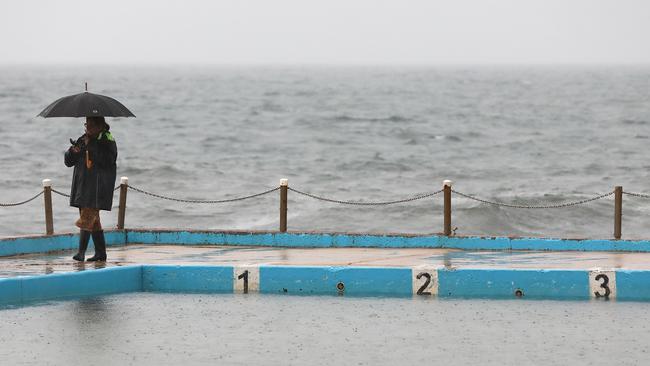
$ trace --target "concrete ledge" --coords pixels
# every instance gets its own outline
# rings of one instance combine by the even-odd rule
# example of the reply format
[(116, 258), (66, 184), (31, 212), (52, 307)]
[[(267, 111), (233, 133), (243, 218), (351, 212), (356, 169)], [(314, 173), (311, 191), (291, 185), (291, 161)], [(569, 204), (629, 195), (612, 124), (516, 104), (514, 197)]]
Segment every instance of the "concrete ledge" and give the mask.
[(617, 297), (621, 299), (634, 300), (650, 300), (650, 271), (638, 271), (620, 270), (616, 272), (616, 285)]
[[(24, 236), (3, 238), (0, 239), (0, 257), (24, 254), (39, 253), (43, 253), (55, 251), (77, 249), (78, 245), (78, 233), (64, 233), (53, 235)], [(116, 230), (114, 231), (105, 231), (105, 238), (107, 246), (126, 245), (126, 232)]]
[(202, 293), (233, 293), (233, 267), (219, 266), (186, 266), (164, 265), (145, 265), (142, 270), (142, 290), (150, 292), (179, 292)]
[(210, 266), (140, 265), (125, 267), (117, 267), (49, 275), (0, 279), (0, 304), (28, 304), (32, 302), (140, 291), (186, 293), (275, 293), (293, 295), (321, 295), (413, 297), (432, 298), (438, 297), (453, 298), (503, 298), (623, 300), (650, 301), (650, 271), (554, 270), (507, 270), (481, 269), (451, 270), (442, 268), (344, 267), (312, 266)]
[(259, 287), (261, 293), (320, 294), (332, 294), (370, 296), (382, 295), (387, 296), (412, 296), (411, 268), (379, 268), (357, 267), (313, 267), (291, 266), (261, 266), (259, 273), (260, 282)]
[(564, 299), (586, 299), (590, 298), (588, 272), (571, 270), (481, 270), (467, 269), (454, 271), (442, 270), (438, 272), (439, 285), (438, 294), (442, 297), (475, 297), (506, 298), (523, 297), (537, 299), (547, 298)]
[[(203, 231), (181, 230), (143, 230), (106, 231), (107, 245), (122, 245), (134, 243), (151, 244), (200, 245), (234, 245), (304, 248), (329, 247), (418, 248), (447, 248), (471, 250), (533, 250), (556, 251), (609, 251), (632, 252), (650, 252), (650, 240), (606, 240), (584, 239), (522, 238), (498, 237), (447, 237), (436, 234), (417, 235), (409, 234), (382, 234), (295, 232), (281, 233), (273, 231)], [(71, 233), (48, 236), (34, 236), (0, 238), (0, 256), (5, 256), (73, 249), (77, 247), (78, 234)]]
[(0, 279), (0, 304), (29, 303), (27, 302), (81, 297), (140, 291), (142, 287), (142, 271), (141, 266), (132, 266), (130, 267), (116, 267), (76, 272), (62, 273), (39, 276), (20, 277)]

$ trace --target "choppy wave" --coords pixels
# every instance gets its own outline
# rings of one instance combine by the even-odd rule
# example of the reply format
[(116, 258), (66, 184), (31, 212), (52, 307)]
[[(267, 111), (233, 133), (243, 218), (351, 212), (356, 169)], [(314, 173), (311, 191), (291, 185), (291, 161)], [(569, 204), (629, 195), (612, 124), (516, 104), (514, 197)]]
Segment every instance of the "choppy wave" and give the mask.
[[(438, 190), (445, 179), (452, 179), (456, 190), (509, 203), (557, 203), (611, 190), (621, 184), (626, 191), (649, 193), (647, 141), (650, 136), (650, 68), (588, 70), (529, 68), (508, 70), (415, 68), (376, 70), (239, 68), (235, 69), (131, 68), (88, 68), (97, 92), (114, 96), (136, 112), (137, 119), (111, 119), (111, 130), (119, 145), (118, 176), (128, 176), (132, 185), (173, 197), (214, 199), (257, 193), (276, 186), (283, 177), (294, 187), (324, 196), (350, 200), (387, 201)], [(0, 202), (12, 202), (35, 195), (45, 177), (52, 179), (56, 187), (69, 187), (71, 171), (62, 165), (61, 153), (67, 146), (69, 136), (78, 136), (81, 122), (74, 119), (44, 120), (33, 116), (56, 97), (76, 93), (82, 83), (75, 68), (61, 69), (53, 74), (47, 67), (0, 69)], [(612, 203), (610, 198), (574, 208), (554, 210), (520, 210), (494, 207), (454, 197), (453, 225), (459, 227), (457, 234), (611, 237)], [(441, 197), (400, 205), (380, 207), (351, 207), (316, 201), (290, 193), (290, 229), (347, 231), (440, 232), (442, 223)], [(224, 205), (187, 205), (134, 194), (129, 195), (128, 226), (133, 227), (159, 227), (276, 229), (278, 194)], [(41, 232), (42, 203), (38, 200), (19, 208), (0, 208), (0, 236)], [(648, 216), (650, 202), (625, 197), (624, 236), (649, 238)], [(66, 199), (56, 199), (56, 229), (73, 230), (75, 210), (67, 207)], [(101, 217), (107, 228), (115, 223), (114, 211)]]
[(327, 119), (340, 122), (406, 122), (413, 120), (410, 118), (398, 115), (392, 115), (385, 117), (366, 117), (346, 115), (339, 115), (331, 117)]
[(625, 119), (621, 122), (625, 125), (648, 125), (649, 123), (648, 121), (644, 120), (629, 119)]

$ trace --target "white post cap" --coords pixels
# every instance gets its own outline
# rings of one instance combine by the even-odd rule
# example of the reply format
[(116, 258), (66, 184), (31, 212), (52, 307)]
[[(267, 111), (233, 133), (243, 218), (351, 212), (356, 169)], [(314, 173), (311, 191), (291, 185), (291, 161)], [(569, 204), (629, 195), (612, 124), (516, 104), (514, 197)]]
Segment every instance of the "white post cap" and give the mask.
[(284, 178), (286, 179), (280, 179), (280, 186), (288, 186), (288, 179)]
[(452, 181), (450, 180), (444, 180), (443, 183), (443, 188), (448, 186), (451, 187), (452, 185)]
[(121, 184), (125, 184), (128, 185), (128, 177), (123, 176), (123, 177), (120, 178), (120, 182)]
[(43, 180), (42, 181), (42, 186), (45, 187), (51, 187), (51, 180), (49, 179), (45, 179)]

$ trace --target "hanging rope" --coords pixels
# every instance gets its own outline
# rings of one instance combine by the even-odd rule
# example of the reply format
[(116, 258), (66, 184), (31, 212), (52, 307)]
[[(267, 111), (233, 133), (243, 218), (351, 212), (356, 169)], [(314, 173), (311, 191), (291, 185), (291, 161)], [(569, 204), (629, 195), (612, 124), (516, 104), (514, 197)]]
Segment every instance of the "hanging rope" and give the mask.
[(317, 200), (334, 203), (350, 205), (368, 206), (372, 206), (389, 205), (409, 202), (418, 200), (430, 197), (438, 194), (442, 192), (441, 190), (426, 194), (417, 195), (413, 197), (399, 200), (376, 202), (345, 201), (341, 200), (333, 199), (315, 195), (298, 190), (288, 187), (288, 190), (304, 196), (306, 196)]
[(215, 204), (232, 202), (245, 200), (265, 195), (271, 193), (280, 189), (280, 187), (273, 188), (260, 193), (250, 195), (246, 196), (229, 199), (215, 200), (207, 200), (183, 199), (171, 197), (149, 192), (130, 185), (129, 184), (128, 188), (137, 192), (150, 196), (157, 198), (178, 202), (188, 203), (211, 204)]
[(635, 197), (650, 199), (650, 195), (641, 193), (637, 193), (627, 192), (623, 191), (622, 193), (626, 195), (632, 196)]
[(40, 196), (44, 193), (44, 191), (40, 191), (39, 193), (32, 197), (24, 201), (19, 202), (15, 203), (0, 203), (0, 207), (12, 207), (16, 206), (23, 205), (30, 202), (34, 200)]
[(493, 201), (488, 200), (472, 196), (452, 189), (452, 192), (466, 198), (483, 203), (492, 205), (496, 206), (512, 208), (533, 209), (549, 209), (562, 208), (579, 205), (594, 201), (613, 195), (614, 191), (600, 195), (590, 198), (577, 201), (570, 202), (558, 204), (548, 205), (523, 205), (511, 204)]

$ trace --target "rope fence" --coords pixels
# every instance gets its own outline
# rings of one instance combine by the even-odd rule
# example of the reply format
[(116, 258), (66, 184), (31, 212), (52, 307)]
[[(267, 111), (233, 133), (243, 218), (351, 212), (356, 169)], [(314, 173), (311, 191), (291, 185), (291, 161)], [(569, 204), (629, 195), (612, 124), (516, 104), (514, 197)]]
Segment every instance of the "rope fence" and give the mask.
[(183, 199), (176, 198), (153, 193), (149, 192), (133, 186), (128, 186), (128, 189), (147, 195), (153, 197), (166, 200), (178, 202), (188, 203), (205, 204), (212, 204), (227, 203), (241, 201), (249, 199), (266, 195), (279, 190), (281, 187), (276, 187), (259, 193), (245, 196), (228, 199), (216, 200)]
[(20, 202), (14, 203), (0, 203), (0, 207), (11, 207), (23, 205), (28, 203), (34, 200), (40, 196), (45, 192), (43, 190), (39, 192), (39, 193), (32, 197), (26, 200)]
[(479, 198), (454, 190), (452, 192), (462, 197), (472, 200), (480, 202), (486, 204), (502, 207), (524, 209), (551, 209), (562, 208), (580, 205), (614, 195), (615, 192), (613, 191), (590, 198), (577, 201), (563, 203), (559, 204), (545, 205), (525, 205), (511, 204), (487, 200)]
[(59, 191), (54, 189), (51, 189), (52, 192), (64, 197), (70, 198), (70, 195)]
[[(287, 232), (287, 219), (288, 191), (293, 192), (297, 195), (324, 202), (346, 205), (359, 206), (383, 206), (408, 203), (433, 197), (443, 194), (444, 198), (443, 210), (444, 220), (444, 235), (453, 235), (451, 228), (451, 194), (484, 204), (500, 207), (516, 209), (558, 209), (582, 205), (609, 197), (614, 195), (614, 239), (621, 239), (622, 209), (622, 195), (650, 200), (650, 194), (623, 191), (622, 186), (616, 186), (613, 191), (579, 200), (552, 204), (521, 204), (501, 202), (487, 199), (461, 192), (451, 188), (452, 182), (447, 180), (443, 181), (443, 189), (427, 193), (422, 193), (406, 198), (383, 201), (364, 201), (342, 200), (310, 193), (297, 189), (289, 187), (287, 179), (282, 179), (279, 186), (265, 190), (261, 192), (232, 198), (216, 199), (188, 199), (169, 196), (151, 192), (128, 184), (128, 177), (121, 177), (121, 183), (112, 191), (120, 191), (117, 229), (124, 229), (126, 206), (127, 191), (131, 190), (143, 195), (160, 199), (177, 202), (195, 204), (222, 204), (247, 200), (271, 194), (280, 190), (280, 232)], [(26, 200), (14, 203), (0, 203), (0, 207), (13, 207), (28, 204), (44, 194), (46, 225), (46, 235), (53, 235), (52, 201), (51, 193), (70, 198), (70, 194), (65, 193), (52, 188), (50, 179), (44, 179), (43, 184), (43, 189), (32, 197)]]
[(439, 190), (431, 193), (417, 195), (413, 197), (399, 200), (376, 202), (347, 201), (339, 200), (318, 196), (308, 193), (292, 188), (288, 188), (288, 190), (307, 197), (322, 201), (334, 203), (347, 205), (368, 206), (379, 206), (397, 204), (405, 203), (427, 198), (434, 196), (443, 192), (443, 190)]
[[(51, 189), (52, 192), (64, 197), (69, 198), (70, 198), (70, 194), (64, 193), (54, 189)], [(112, 191), (118, 191), (120, 188), (120, 186), (118, 186)]]
[(634, 197), (636, 197), (650, 199), (650, 194), (635, 193), (629, 192), (625, 192), (624, 190), (623, 194)]

